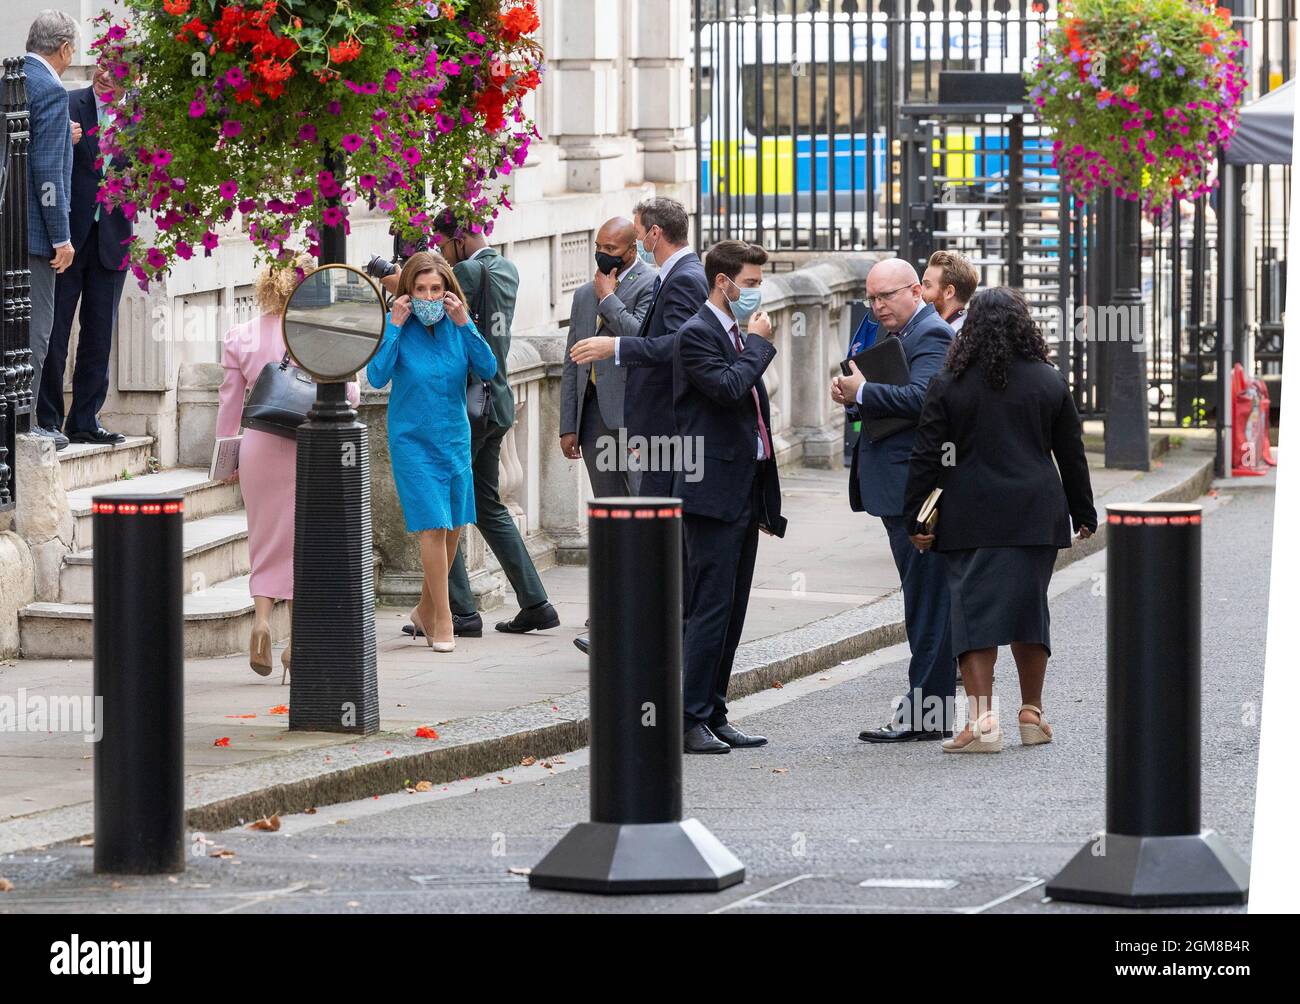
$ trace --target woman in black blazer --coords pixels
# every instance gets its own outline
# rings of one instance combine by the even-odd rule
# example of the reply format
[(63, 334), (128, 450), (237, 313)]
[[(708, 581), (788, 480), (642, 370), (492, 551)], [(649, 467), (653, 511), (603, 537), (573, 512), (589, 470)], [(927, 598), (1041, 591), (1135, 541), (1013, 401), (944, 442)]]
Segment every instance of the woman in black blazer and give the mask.
[[(1022, 700), (1018, 727), (1024, 745), (1051, 742), (1052, 732), (1043, 718), (1041, 697), (1050, 645), (1047, 590), (1059, 548), (1071, 547), (1071, 522), (1081, 540), (1091, 536), (1098, 526), (1079, 418), (1064, 376), (1049, 361), (1047, 345), (1019, 291), (998, 287), (979, 292), (969, 304), (965, 325), (953, 341), (945, 367), (930, 383), (911, 455), (904, 511), (913, 530), (912, 541), (920, 551), (933, 547), (945, 556), (951, 600), (952, 650), (957, 654), (970, 710), (966, 729), (943, 745), (945, 752), (998, 752), (1003, 738), (992, 708), (992, 679), (999, 645), (1010, 645), (1019, 674)], [(942, 488), (938, 520), (932, 535), (916, 522), (918, 511), (935, 487)]]

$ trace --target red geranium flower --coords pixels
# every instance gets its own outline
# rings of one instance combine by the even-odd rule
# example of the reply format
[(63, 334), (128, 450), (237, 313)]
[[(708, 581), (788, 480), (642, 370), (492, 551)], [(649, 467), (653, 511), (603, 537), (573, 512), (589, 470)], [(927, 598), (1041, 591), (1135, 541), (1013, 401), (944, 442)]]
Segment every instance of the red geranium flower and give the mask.
[(362, 47), (359, 41), (354, 36), (343, 42), (328, 48), (332, 62), (343, 63), (354, 60), (360, 56)]

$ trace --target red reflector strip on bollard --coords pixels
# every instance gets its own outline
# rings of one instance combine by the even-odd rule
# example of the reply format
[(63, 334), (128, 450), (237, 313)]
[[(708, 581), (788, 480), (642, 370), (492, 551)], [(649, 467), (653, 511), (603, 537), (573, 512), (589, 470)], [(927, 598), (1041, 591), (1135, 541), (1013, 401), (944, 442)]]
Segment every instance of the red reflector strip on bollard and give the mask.
[(683, 510), (679, 507), (662, 507), (664, 508), (622, 509), (591, 508), (588, 512), (589, 517), (594, 518), (639, 519), (662, 518), (680, 518)]
[(1151, 517), (1146, 517), (1144, 520), (1145, 525), (1168, 525), (1171, 521), (1170, 517), (1153, 516)]
[(178, 502), (160, 503), (113, 503), (93, 502), (92, 507), (92, 513), (99, 514), (133, 515), (138, 514), (150, 515), (163, 514), (175, 514), (183, 512), (183, 503)]
[(1122, 521), (1122, 517), (1116, 514), (1112, 514), (1108, 516), (1108, 523), (1116, 525), (1120, 524)]

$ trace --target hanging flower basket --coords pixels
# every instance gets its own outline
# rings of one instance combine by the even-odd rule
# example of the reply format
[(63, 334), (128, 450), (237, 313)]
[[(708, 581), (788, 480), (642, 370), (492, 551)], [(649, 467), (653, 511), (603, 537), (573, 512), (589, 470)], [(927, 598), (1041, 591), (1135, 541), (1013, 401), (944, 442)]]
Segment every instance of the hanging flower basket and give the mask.
[(99, 141), (109, 160), (100, 201), (121, 208), (128, 218), (151, 215), (159, 231), (146, 247), (137, 238), (126, 253), (129, 266), (143, 289), (177, 260), (210, 253), (221, 243), (221, 225), (235, 219), (262, 259), (285, 263), (301, 250), (319, 254), (320, 224), (349, 228), (349, 209), (359, 201), (391, 213), (406, 237), (432, 234), (433, 207), (449, 206), (471, 231), (489, 234), (501, 209), (509, 207), (502, 182), (525, 158), (536, 128), (523, 112), (522, 99), (540, 83), (543, 52), (531, 36), (539, 26), (535, 0), (266, 0), (262, 4), (201, 0), (124, 0), (128, 16), (116, 24), (107, 12), (96, 21), (102, 31), (92, 47), (125, 91)]
[(1139, 201), (1146, 216), (1158, 218), (1174, 197), (1196, 198), (1217, 185), (1213, 169), (1221, 148), (1228, 144), (1236, 128), (1245, 78), (1236, 58), (1246, 43), (1231, 27), (1229, 11), (1192, 0), (1065, 0), (1055, 27), (1044, 38), (1035, 68), (1029, 75), (1030, 97), (1053, 136), (1054, 163), (1075, 198), (1088, 199), (1101, 188), (1111, 188), (1122, 198)]

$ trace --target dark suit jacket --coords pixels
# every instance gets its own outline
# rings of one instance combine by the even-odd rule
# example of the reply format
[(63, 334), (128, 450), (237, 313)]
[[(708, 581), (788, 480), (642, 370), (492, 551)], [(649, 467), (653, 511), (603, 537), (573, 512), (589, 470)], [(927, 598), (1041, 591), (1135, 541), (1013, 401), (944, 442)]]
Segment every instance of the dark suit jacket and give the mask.
[[(493, 395), (490, 418), (493, 423), (507, 429), (513, 424), (515, 414), (514, 399), (508, 383), (507, 361), (511, 342), (511, 329), (516, 305), (519, 277), (516, 267), (494, 248), (489, 247), (473, 259), (456, 263), (454, 272), (465, 294), (467, 305), (472, 314), (478, 310), (482, 302), (481, 316), (474, 316), (476, 326), (488, 343), (497, 359), (496, 375), (492, 378)], [(486, 280), (486, 297), (480, 302), (480, 287)]]
[(81, 125), (83, 132), (82, 139), (73, 147), (73, 163), (70, 220), (71, 238), (75, 251), (80, 252), (88, 236), (97, 207), (101, 209), (98, 233), (98, 252), (100, 262), (106, 269), (124, 271), (127, 248), (123, 242), (129, 239), (133, 231), (132, 224), (118, 208), (109, 213), (107, 205), (101, 208), (96, 199), (103, 176), (103, 170), (95, 164), (100, 155), (98, 131), (98, 113), (93, 88), (87, 87), (69, 92), (69, 116)]
[(771, 429), (769, 401), (761, 376), (776, 354), (775, 346), (760, 336), (748, 333), (741, 353), (706, 303), (677, 333), (677, 353), (672, 367), (673, 413), (679, 437), (702, 445), (699, 465), (691, 481), (683, 470), (674, 474), (673, 493), (683, 500), (683, 512), (731, 522), (739, 517), (750, 498), (756, 473), (762, 473), (764, 511), (756, 514), (759, 524), (783, 537), (786, 523), (780, 512), (781, 499), (777, 465), (771, 458), (762, 462), (763, 471), (756, 472), (758, 427), (751, 390), (757, 389), (764, 422)]
[[(1070, 546), (1071, 524), (1096, 529), (1097, 522), (1079, 418), (1064, 375), (1047, 363), (1017, 357), (1009, 363), (1007, 388), (994, 391), (977, 366), (955, 377), (947, 368), (931, 382), (911, 457), (905, 504), (909, 530), (922, 503), (934, 487), (942, 487), (934, 549), (948, 551), (980, 547), (1051, 545), (1061, 548)], [(954, 444), (945, 466), (945, 443)]]
[(660, 436), (673, 434), (673, 362), (678, 330), (701, 309), (708, 294), (704, 268), (697, 254), (690, 252), (674, 266), (646, 314), (637, 337), (619, 339), (618, 365), (629, 368), (624, 397), (625, 421), (629, 435)]
[[(942, 369), (952, 338), (952, 332), (930, 304), (925, 304), (899, 333), (909, 366), (911, 379), (908, 385), (865, 384), (858, 413), (863, 418), (898, 416), (919, 420), (929, 382)], [(849, 496), (853, 511), (866, 511), (878, 517), (901, 516), (904, 511), (904, 493), (915, 432), (914, 428), (901, 431), (876, 443), (870, 442), (864, 430), (854, 451), (850, 475)], [(876, 341), (888, 335), (882, 328)]]

